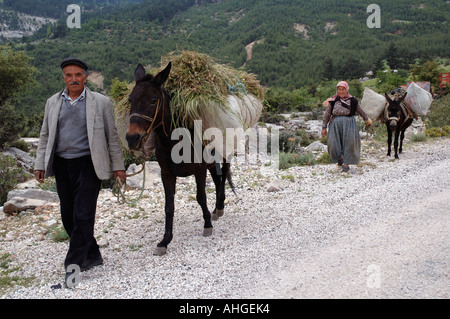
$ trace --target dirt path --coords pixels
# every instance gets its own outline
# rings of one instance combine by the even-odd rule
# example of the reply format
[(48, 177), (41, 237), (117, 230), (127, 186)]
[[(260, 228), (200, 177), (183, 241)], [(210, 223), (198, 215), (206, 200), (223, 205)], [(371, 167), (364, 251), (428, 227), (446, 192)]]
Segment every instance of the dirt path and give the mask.
[[(84, 273), (77, 289), (50, 290), (50, 286), (60, 282), (63, 269), (62, 265), (67, 248), (67, 242), (57, 243), (49, 236), (48, 220), (60, 225), (59, 206), (0, 220), (0, 253), (10, 253), (19, 276), (35, 278), (31, 286), (15, 288), (4, 292), (0, 298), (83, 298), (219, 299), (276, 298), (450, 298), (450, 151), (448, 139), (433, 139), (423, 143), (408, 143), (399, 162), (386, 157), (386, 150), (370, 141), (364, 141), (362, 164), (351, 168), (349, 175), (342, 175), (334, 164), (294, 167), (287, 170), (274, 170), (267, 166), (233, 165), (233, 177), (239, 198), (230, 194), (224, 217), (215, 222), (213, 236), (202, 238), (202, 219), (198, 204), (190, 198), (195, 189), (195, 178), (180, 179), (177, 187), (175, 225), (175, 236), (165, 257), (152, 256), (152, 252), (164, 229), (164, 194), (161, 183), (156, 181), (150, 185), (137, 206), (119, 205), (109, 190), (102, 191), (99, 197), (95, 236), (107, 244), (102, 245), (103, 265)], [(275, 182), (281, 189), (269, 193), (268, 186)], [(209, 202), (214, 203), (214, 192), (209, 192)]]
[(411, 203), (398, 212), (388, 212), (370, 224), (351, 234), (337, 238), (312, 255), (295, 261), (286, 266), (284, 271), (275, 275), (276, 280), (257, 287), (255, 295), (262, 298), (431, 298), (449, 298), (450, 240), (450, 189), (444, 189), (421, 201)]

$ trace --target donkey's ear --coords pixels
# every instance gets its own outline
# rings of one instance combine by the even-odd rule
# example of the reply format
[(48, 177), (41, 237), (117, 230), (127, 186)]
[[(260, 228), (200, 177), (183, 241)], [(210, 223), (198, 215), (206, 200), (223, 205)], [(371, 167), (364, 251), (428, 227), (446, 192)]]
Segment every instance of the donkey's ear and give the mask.
[(392, 101), (387, 93), (385, 93), (385, 97), (388, 102), (392, 102)]
[(404, 100), (406, 98), (407, 94), (407, 92), (400, 98), (400, 102)]
[(154, 84), (158, 86), (162, 86), (167, 80), (171, 70), (171, 62), (169, 62), (169, 63), (165, 69), (156, 75), (153, 81)]
[(134, 77), (135, 75), (135, 81), (138, 81), (145, 77), (146, 73), (146, 72), (142, 64), (139, 63), (135, 70)]

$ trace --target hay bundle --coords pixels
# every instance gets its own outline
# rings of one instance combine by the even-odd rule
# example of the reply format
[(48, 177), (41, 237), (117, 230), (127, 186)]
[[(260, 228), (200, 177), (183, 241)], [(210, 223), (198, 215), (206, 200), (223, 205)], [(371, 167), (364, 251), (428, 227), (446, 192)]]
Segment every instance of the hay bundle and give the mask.
[[(236, 95), (242, 97), (248, 94), (255, 97), (261, 102), (263, 98), (262, 88), (257, 80), (255, 75), (234, 69), (228, 66), (216, 63), (212, 58), (205, 54), (202, 54), (191, 51), (182, 51), (181, 54), (176, 55), (172, 53), (162, 58), (162, 66), (167, 65), (171, 60), (172, 64), (171, 73), (165, 87), (172, 95), (172, 105), (174, 113), (178, 115), (183, 127), (192, 127), (194, 120), (203, 120), (204, 127), (213, 127), (213, 122), (210, 126), (210, 119), (216, 124), (217, 118), (212, 119), (211, 116), (225, 112), (231, 114), (235, 113), (235, 121), (239, 117), (235, 110), (229, 103), (230, 95)], [(260, 105), (255, 105), (256, 108), (260, 108), (258, 117), (250, 122), (245, 122), (240, 119), (242, 123), (234, 123), (234, 128), (236, 125), (253, 126), (259, 118), (262, 108), (262, 104)], [(226, 125), (230, 125), (229, 121)]]
[[(190, 51), (183, 51), (178, 54), (172, 53), (162, 58), (161, 62), (162, 68), (172, 61), (172, 69), (164, 88), (171, 94), (171, 106), (175, 117), (174, 122), (183, 127), (192, 128), (195, 120), (203, 120), (203, 128), (216, 127), (221, 129), (227, 127), (242, 127), (247, 128), (256, 124), (261, 114), (263, 97), (263, 90), (255, 75), (217, 63), (208, 55)], [(125, 119), (130, 109), (128, 97), (134, 85), (129, 85), (122, 97), (116, 100), (116, 118)], [(236, 104), (230, 105), (231, 96), (244, 100), (252, 103), (238, 103), (244, 107), (236, 110)], [(232, 117), (232, 121), (228, 118), (226, 123), (219, 125), (220, 116), (223, 112)]]

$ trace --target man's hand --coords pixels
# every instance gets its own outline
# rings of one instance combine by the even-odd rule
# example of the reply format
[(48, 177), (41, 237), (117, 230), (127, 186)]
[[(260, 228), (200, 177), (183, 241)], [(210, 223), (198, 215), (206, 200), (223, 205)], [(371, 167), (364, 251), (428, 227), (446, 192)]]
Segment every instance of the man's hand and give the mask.
[(37, 181), (42, 184), (43, 182), (44, 184), (45, 175), (45, 171), (41, 170), (38, 170), (34, 171), (34, 174)]
[(117, 179), (118, 176), (123, 184), (126, 180), (126, 171), (114, 171), (113, 176), (114, 180), (118, 180)]

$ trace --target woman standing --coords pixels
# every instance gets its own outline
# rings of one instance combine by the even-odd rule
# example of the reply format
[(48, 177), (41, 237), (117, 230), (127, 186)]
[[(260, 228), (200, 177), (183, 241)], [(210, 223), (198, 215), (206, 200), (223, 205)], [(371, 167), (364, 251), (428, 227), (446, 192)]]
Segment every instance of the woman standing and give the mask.
[(349, 172), (349, 164), (359, 164), (360, 160), (361, 142), (358, 128), (355, 117), (357, 112), (363, 118), (367, 126), (372, 126), (372, 121), (361, 108), (358, 99), (349, 94), (349, 86), (347, 82), (342, 81), (337, 84), (337, 94), (327, 100), (324, 104), (328, 106), (324, 115), (322, 131), (322, 137), (327, 136), (327, 128), (329, 124), (328, 149), (328, 153), (330, 154), (332, 161), (342, 167), (342, 172)]

